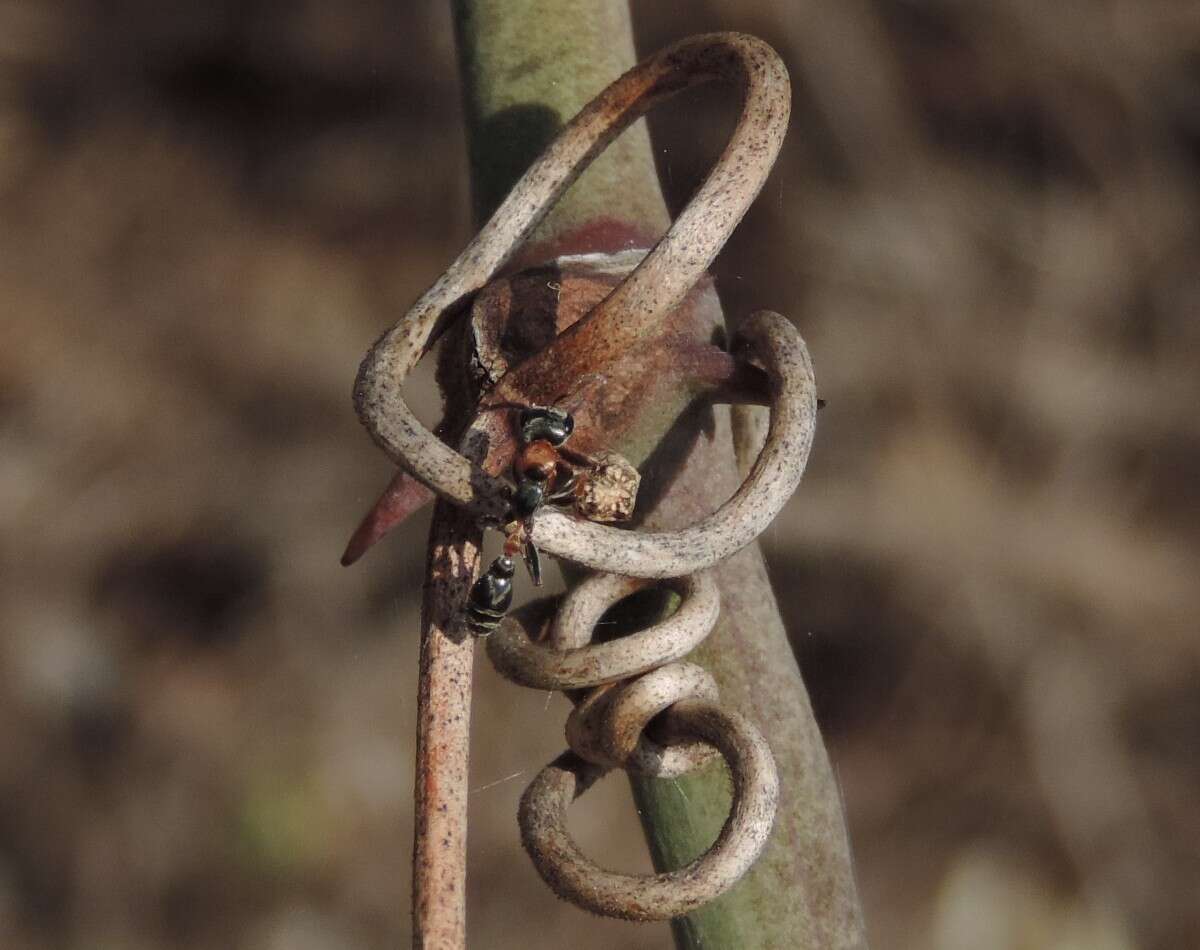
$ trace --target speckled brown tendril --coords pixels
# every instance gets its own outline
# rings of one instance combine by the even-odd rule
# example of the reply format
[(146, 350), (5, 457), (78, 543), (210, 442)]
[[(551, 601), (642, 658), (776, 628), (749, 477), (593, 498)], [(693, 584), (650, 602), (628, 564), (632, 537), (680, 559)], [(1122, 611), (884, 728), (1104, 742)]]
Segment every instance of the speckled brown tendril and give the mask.
[[(734, 345), (756, 359), (767, 373), (772, 393), (768, 428), (760, 452), (738, 492), (712, 515), (676, 533), (616, 532), (624, 543), (610, 550), (598, 526), (547, 511), (535, 520), (534, 538), (544, 542), (546, 525), (564, 522), (579, 526), (585, 547), (570, 558), (611, 570), (589, 577), (561, 599), (543, 639), (535, 621), (543, 605), (532, 605), (507, 619), (489, 641), (490, 658), (501, 673), (528, 687), (567, 690), (577, 704), (565, 730), (572, 754), (547, 767), (525, 792), (520, 814), (523, 841), (542, 877), (559, 895), (599, 914), (642, 920), (665, 919), (682, 914), (723, 893), (749, 868), (766, 843), (776, 810), (777, 776), (766, 742), (749, 721), (719, 710), (715, 683), (701, 667), (679, 661), (711, 631), (719, 612), (719, 591), (704, 569), (748, 544), (769, 524), (797, 485), (805, 467), (815, 425), (816, 388), (806, 348), (796, 329), (778, 314), (760, 310), (745, 322)], [(652, 876), (616, 875), (589, 863), (571, 841), (564, 824), (565, 806), (604, 771), (615, 767), (662, 777), (677, 777), (711, 758), (714, 747), (726, 758), (736, 789), (731, 813), (716, 844), (685, 869)], [(592, 644), (595, 628), (605, 612), (625, 597), (647, 586), (649, 578), (662, 578), (682, 599), (672, 616), (646, 629), (607, 643)], [(659, 716), (675, 727), (671, 742), (660, 746), (644, 734), (649, 722)]]
[[(565, 689), (577, 705), (567, 722), (566, 735), (571, 751), (544, 769), (524, 793), (519, 815), (523, 841), (539, 873), (557, 894), (594, 913), (634, 920), (660, 920), (684, 914), (722, 894), (747, 871), (768, 841), (778, 798), (778, 775), (766, 741), (749, 720), (720, 708), (716, 683), (702, 667), (679, 660), (712, 630), (719, 612), (719, 596), (713, 578), (702, 572), (663, 582), (681, 596), (680, 605), (668, 618), (646, 629), (611, 642), (592, 644), (595, 629), (604, 613), (628, 595), (648, 585), (646, 581), (609, 574), (594, 574), (563, 597), (547, 626), (545, 603), (534, 603), (510, 616), (488, 642), (489, 655), (499, 671), (525, 686)], [(566, 806), (612, 767), (660, 777), (677, 777), (709, 761), (716, 752), (725, 758), (733, 780), (734, 796), (730, 814), (717, 841), (688, 867), (654, 875), (619, 875), (592, 864), (576, 847), (565, 827)], [(653, 720), (656, 727), (653, 740), (646, 732)]]
[(489, 653), (499, 672), (523, 685), (540, 689), (563, 690), (602, 685), (645, 672), (689, 653), (715, 624), (719, 610), (719, 594), (711, 576), (701, 573), (666, 582), (683, 597), (682, 606), (669, 620), (650, 629), (603, 644), (590, 646), (592, 629), (606, 610), (622, 598), (650, 585), (649, 581), (612, 574), (596, 574), (586, 579), (565, 596), (555, 616), (547, 643), (535, 642), (508, 623), (489, 639)]
[[(523, 796), (519, 817), (524, 843), (541, 875), (559, 895), (599, 914), (635, 920), (664, 919), (688, 913), (732, 887), (761, 853), (772, 828), (778, 795), (778, 777), (767, 742), (748, 719), (719, 707), (716, 684), (701, 667), (681, 661), (711, 630), (720, 611), (717, 587), (705, 570), (749, 544), (766, 528), (795, 489), (806, 464), (815, 426), (816, 394), (809, 355), (796, 329), (779, 314), (760, 310), (741, 324), (732, 350), (763, 369), (770, 383), (770, 419), (762, 446), (741, 487), (713, 515), (677, 532), (630, 532), (543, 509), (533, 519), (532, 539), (543, 550), (599, 572), (562, 599), (547, 626), (545, 605), (531, 605), (505, 620), (488, 649), (501, 672), (526, 686), (567, 690), (577, 705), (566, 726), (571, 751), (542, 771)], [(761, 188), (777, 154), (787, 126), (790, 95), (786, 70), (772, 49), (753, 37), (730, 33), (691, 37), (644, 61), (612, 84), (578, 115), (527, 172), (463, 254), (364, 359), (355, 387), (356, 408), (368, 430), (394, 461), (443, 498), (484, 523), (503, 523), (509, 512), (510, 485), (439, 439), (418, 422), (402, 396), (403, 381), (448, 322), (499, 271), (584, 167), (626, 126), (667, 98), (693, 83), (732, 78), (745, 91), (744, 109), (728, 145), (707, 179), (664, 237), (611, 293), (543, 350), (503, 375), (483, 400), (484, 408), (545, 397), (546, 380), (577, 382), (648, 335), (700, 279)], [(678, 776), (717, 755), (725, 759), (735, 788), (730, 814), (713, 847), (684, 868), (649, 876), (615, 874), (593, 865), (580, 853), (565, 829), (565, 808), (599, 776), (613, 767), (658, 776)], [(680, 595), (679, 609), (656, 625), (610, 643), (591, 643), (603, 612), (656, 579)], [(481, 412), (461, 444), (494, 445), (498, 413)]]
[[(774, 51), (760, 40), (740, 34), (724, 33), (688, 38), (643, 61), (607, 88), (575, 117), (515, 186), (493, 216), (447, 271), (366, 354), (353, 389), (356, 409), (365, 427), (394, 462), (446, 499), (494, 521), (505, 517), (509, 487), (439, 439), (418, 421), (402, 394), (405, 379), (461, 306), (502, 268), (576, 177), (624, 128), (661, 102), (690, 85), (723, 77), (740, 83), (745, 93), (745, 107), (727, 146), (707, 178), (671, 228), (623, 284), (557, 342), (572, 345), (551, 347), (560, 378), (571, 379), (579, 361), (593, 362), (623, 352), (677, 304), (704, 273), (763, 185), (785, 135), (791, 97), (786, 70)], [(496, 396), (504, 398), (520, 379), (502, 381)], [(560, 555), (558, 535), (545, 543), (547, 552)], [(571, 534), (570, 526), (560, 526), (559, 533)]]
[(734, 782), (732, 811), (714, 845), (696, 860), (677, 870), (653, 875), (626, 875), (599, 868), (581, 853), (566, 829), (565, 814), (568, 805), (606, 770), (569, 752), (545, 768), (533, 781), (522, 798), (519, 815), (523, 841), (544, 879), (559, 895), (594, 913), (632, 920), (662, 920), (687, 914), (727, 890), (748, 870), (765, 845), (773, 820), (778, 798), (778, 779), (767, 742), (746, 718), (704, 700), (684, 699), (675, 702), (663, 716), (667, 725), (678, 734), (693, 736), (717, 749), (728, 764)]

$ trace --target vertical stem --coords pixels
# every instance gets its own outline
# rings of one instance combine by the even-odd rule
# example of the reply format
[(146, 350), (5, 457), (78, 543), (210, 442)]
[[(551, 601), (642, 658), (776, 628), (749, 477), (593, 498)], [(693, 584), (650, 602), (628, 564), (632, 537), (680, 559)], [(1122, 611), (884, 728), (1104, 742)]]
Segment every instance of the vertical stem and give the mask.
[[(464, 93), (468, 141), (477, 221), (486, 220), (521, 174), (574, 115), (601, 90), (636, 62), (628, 5), (621, 0), (452, 0)], [(567, 192), (537, 232), (536, 240), (548, 240), (601, 219), (615, 219), (657, 234), (671, 223), (660, 189), (645, 121), (636, 123), (605, 151)]]
[(464, 512), (439, 499), (432, 522), (423, 603), (418, 695), (413, 896), (413, 943), (416, 948), (460, 948), (466, 946), (465, 887), (469, 733), (474, 639), (455, 633), (458, 610), (478, 569), (481, 539), (479, 526)]
[[(846, 948), (866, 946), (838, 789), (756, 545), (717, 568), (723, 604), (720, 625), (694, 657), (715, 675), (725, 703), (754, 719), (769, 740), (779, 766), (782, 794), (776, 827), (766, 852), (748, 876), (723, 898), (673, 924), (677, 945), (689, 948)], [(485, 218), (567, 119), (634, 62), (632, 32), (626, 0), (453, 0), (464, 89), (477, 215)], [(619, 225), (608, 233), (659, 233), (669, 224), (644, 123), (636, 124), (591, 166), (544, 222), (537, 237), (581, 250), (618, 250), (584, 245), (599, 225)], [(730, 795), (727, 773), (716, 767), (672, 782), (631, 778), (656, 867), (663, 871), (689, 861), (712, 843), (728, 811)], [(670, 528), (693, 522), (728, 496), (739, 481), (727, 410), (693, 413), (672, 431), (669, 467), (679, 472), (647, 519), (647, 527)], [(712, 294), (696, 338), (707, 340), (724, 318)], [(645, 458), (651, 446), (612, 446), (632, 457)]]

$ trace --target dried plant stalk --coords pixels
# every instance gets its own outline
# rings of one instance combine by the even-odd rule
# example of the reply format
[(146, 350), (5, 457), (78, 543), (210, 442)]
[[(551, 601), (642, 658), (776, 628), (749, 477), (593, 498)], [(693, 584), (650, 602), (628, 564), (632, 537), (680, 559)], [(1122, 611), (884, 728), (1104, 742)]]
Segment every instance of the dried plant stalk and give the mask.
[(460, 636), (458, 611), (477, 572), (481, 539), (478, 524), (465, 512), (441, 500), (436, 506), (430, 533), (425, 586), (423, 594), (417, 721), (414, 851), (413, 862), (413, 919), (414, 947), (465, 947), (466, 931), (465, 897), (469, 738), (474, 640)]

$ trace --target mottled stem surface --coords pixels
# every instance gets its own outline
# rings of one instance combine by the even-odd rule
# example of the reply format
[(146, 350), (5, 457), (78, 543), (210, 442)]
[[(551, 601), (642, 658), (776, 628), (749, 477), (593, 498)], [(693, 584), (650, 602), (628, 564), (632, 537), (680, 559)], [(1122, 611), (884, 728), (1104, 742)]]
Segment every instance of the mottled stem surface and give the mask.
[(473, 638), (463, 638), (458, 613), (478, 569), (481, 532), (471, 515), (441, 500), (436, 505), (431, 528), (422, 611), (422, 636), (420, 649), (416, 762), (413, 897), (413, 944), (419, 948), (454, 948), (466, 946), (466, 916), (465, 897), (469, 731), (471, 710)]

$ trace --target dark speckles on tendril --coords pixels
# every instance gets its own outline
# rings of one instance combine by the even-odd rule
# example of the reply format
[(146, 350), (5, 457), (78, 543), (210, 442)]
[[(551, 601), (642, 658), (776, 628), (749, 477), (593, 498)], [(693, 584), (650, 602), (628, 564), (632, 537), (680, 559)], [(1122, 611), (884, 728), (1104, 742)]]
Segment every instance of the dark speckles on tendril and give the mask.
[[(778, 778), (765, 740), (749, 721), (716, 705), (716, 691), (698, 667), (676, 661), (712, 628), (718, 607), (714, 584), (702, 572), (753, 541), (769, 524), (796, 488), (805, 467), (815, 419), (815, 384), (803, 340), (785, 317), (762, 310), (744, 320), (738, 335), (771, 379), (770, 423), (758, 460), (740, 489), (712, 515), (680, 531), (634, 533), (546, 510), (533, 522), (532, 540), (546, 552), (603, 573), (576, 587), (554, 620), (556, 635), (572, 631), (582, 642), (543, 651), (560, 672), (576, 658), (575, 675), (605, 676), (604, 683), (615, 682), (612, 723), (623, 722), (615, 707), (627, 701), (631, 728), (605, 733), (606, 752), (622, 767), (672, 762), (679, 747), (651, 748), (641, 732), (655, 715), (719, 751), (730, 763), (738, 802), (717, 845), (681, 871), (638, 878), (602, 871), (578, 854), (562, 824), (563, 807), (613, 762), (567, 756), (543, 771), (526, 792), (521, 808), (522, 835), (540, 871), (558, 893), (596, 912), (634, 919), (662, 919), (687, 913), (731, 887), (751, 865), (765, 844), (778, 796)], [(791, 97), (785, 68), (773, 50), (755, 38), (728, 32), (687, 39), (648, 59), (619, 79), (571, 121), (515, 186), (469, 247), (364, 358), (354, 388), (356, 411), (374, 439), (400, 467), (483, 525), (508, 516), (508, 483), (483, 471), (471, 446), (496, 434), (495, 414), (481, 413), (455, 449), (421, 425), (403, 398), (402, 383), (426, 351), (448, 310), (490, 282), (588, 163), (626, 124), (689, 85), (715, 79), (733, 80), (744, 92), (743, 112), (724, 153), (674, 226), (631, 274), (572, 328), (500, 380), (492, 396), (518, 403), (528, 380), (546, 376), (547, 366), (569, 381), (625, 354), (677, 307), (702, 277), (765, 182), (786, 128)], [(678, 578), (684, 602), (668, 619), (632, 638), (587, 647), (602, 605), (628, 587), (631, 578)], [(453, 573), (472, 575), (438, 587), (433, 616), (452, 617), (463, 587), (472, 581), (479, 557), (475, 550)], [(632, 682), (629, 652), (643, 650)], [(508, 643), (508, 621), (492, 640)], [(585, 735), (572, 748), (594, 752)], [(457, 844), (448, 836), (439, 840), (446, 850)], [(671, 698), (649, 697), (652, 686)], [(621, 660), (606, 667), (599, 658)]]

